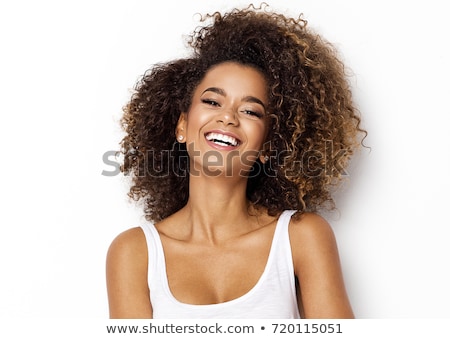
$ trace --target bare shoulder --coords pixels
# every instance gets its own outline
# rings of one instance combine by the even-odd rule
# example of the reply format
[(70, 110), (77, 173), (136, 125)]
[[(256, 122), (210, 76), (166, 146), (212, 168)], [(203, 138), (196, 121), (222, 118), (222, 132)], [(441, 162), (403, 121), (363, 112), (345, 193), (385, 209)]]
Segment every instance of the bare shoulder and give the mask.
[(332, 228), (326, 219), (317, 214), (311, 213), (305, 213), (297, 217), (291, 218), (289, 233), (295, 249), (311, 250), (318, 245), (330, 245), (334, 246), (336, 241), (334, 233)]
[(297, 217), (293, 217), (290, 222), (289, 233), (294, 264), (297, 268), (302, 267), (302, 270), (305, 270), (305, 266), (316, 265), (321, 261), (337, 261), (338, 257), (338, 251), (335, 236), (332, 228), (326, 219), (317, 214), (311, 213), (306, 213)]
[(147, 267), (148, 260), (147, 258), (148, 254), (146, 241), (144, 233), (140, 227), (135, 227), (121, 233), (113, 240), (108, 250), (106, 266), (108, 279), (112, 278), (117, 281), (119, 276), (124, 277), (126, 272), (130, 276), (148, 268)]
[(144, 233), (140, 227), (136, 227), (123, 232), (116, 237), (112, 242), (107, 253), (106, 268), (106, 273), (109, 305), (111, 318), (151, 318), (151, 312), (147, 278), (148, 258), (148, 254), (146, 241)]
[(126, 259), (130, 256), (134, 257), (137, 256), (142, 257), (140, 256), (146, 255), (147, 250), (146, 243), (145, 235), (140, 227), (134, 227), (123, 232), (118, 235), (112, 242), (109, 248), (108, 253), (108, 259)]
[(291, 220), (289, 231), (293, 258), (294, 270), (299, 282), (299, 306), (305, 318), (352, 318), (354, 315), (347, 295), (341, 270), (338, 248), (333, 230), (329, 223), (322, 217), (316, 214), (308, 213)]

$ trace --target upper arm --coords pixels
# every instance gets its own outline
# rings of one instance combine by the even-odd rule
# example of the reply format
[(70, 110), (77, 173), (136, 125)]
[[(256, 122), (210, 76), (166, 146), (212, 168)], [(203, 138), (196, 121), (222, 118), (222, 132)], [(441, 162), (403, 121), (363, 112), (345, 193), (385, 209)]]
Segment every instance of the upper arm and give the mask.
[(152, 310), (151, 306), (147, 279), (148, 265), (148, 255), (146, 242), (144, 232), (139, 228), (134, 228), (122, 233), (114, 239), (110, 246), (107, 254), (106, 267), (106, 274), (108, 295), (109, 309), (111, 318), (152, 318)]
[(305, 214), (298, 220), (292, 220), (290, 227), (290, 235), (294, 265), (294, 269), (299, 283), (299, 297), (305, 318), (353, 318), (354, 316), (347, 295), (342, 274), (337, 245), (333, 231), (327, 221), (315, 214)]

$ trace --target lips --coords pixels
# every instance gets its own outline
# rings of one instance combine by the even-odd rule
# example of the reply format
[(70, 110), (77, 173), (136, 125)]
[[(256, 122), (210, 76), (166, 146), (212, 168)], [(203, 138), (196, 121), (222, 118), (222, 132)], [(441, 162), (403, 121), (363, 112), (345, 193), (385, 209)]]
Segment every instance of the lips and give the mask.
[(225, 134), (225, 133), (217, 131), (213, 131), (205, 134), (205, 138), (211, 143), (220, 147), (231, 147), (233, 148), (238, 146), (241, 142), (239, 139), (232, 135), (228, 133)]

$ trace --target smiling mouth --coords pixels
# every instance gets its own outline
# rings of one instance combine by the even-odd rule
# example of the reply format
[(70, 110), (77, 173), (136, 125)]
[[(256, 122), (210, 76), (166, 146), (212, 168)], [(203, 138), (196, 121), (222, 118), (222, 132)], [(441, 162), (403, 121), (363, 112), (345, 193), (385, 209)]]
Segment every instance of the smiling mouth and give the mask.
[(225, 135), (220, 133), (214, 132), (210, 132), (205, 135), (206, 139), (218, 145), (223, 146), (231, 146), (235, 147), (239, 145), (240, 141), (237, 139), (229, 135)]

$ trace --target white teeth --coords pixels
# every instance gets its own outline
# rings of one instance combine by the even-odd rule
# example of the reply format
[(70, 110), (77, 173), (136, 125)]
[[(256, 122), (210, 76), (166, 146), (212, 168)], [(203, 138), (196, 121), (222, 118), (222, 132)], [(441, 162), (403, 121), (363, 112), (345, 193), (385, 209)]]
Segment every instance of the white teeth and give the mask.
[(237, 146), (238, 144), (238, 140), (233, 137), (230, 136), (217, 133), (209, 133), (206, 135), (206, 139), (210, 141), (212, 141), (218, 144), (223, 145), (229, 146), (229, 145), (233, 146)]

